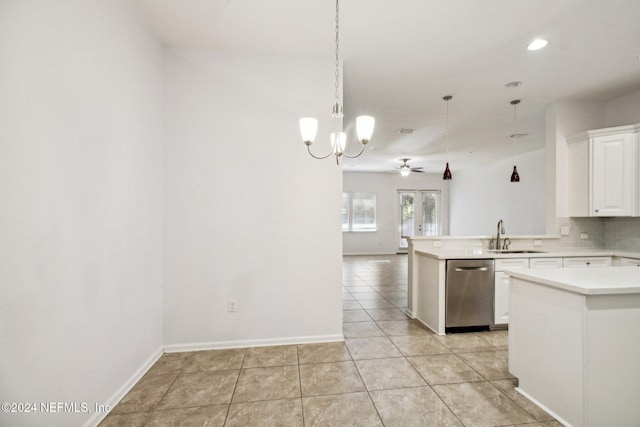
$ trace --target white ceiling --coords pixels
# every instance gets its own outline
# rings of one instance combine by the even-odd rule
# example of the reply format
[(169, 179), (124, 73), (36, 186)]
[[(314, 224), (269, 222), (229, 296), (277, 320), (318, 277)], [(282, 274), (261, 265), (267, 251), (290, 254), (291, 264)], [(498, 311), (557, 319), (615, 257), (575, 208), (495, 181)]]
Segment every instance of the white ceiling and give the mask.
[[(513, 149), (509, 136), (514, 130), (512, 99), (522, 99), (518, 112), (518, 132), (529, 135), (518, 140), (518, 153), (544, 147), (545, 106), (560, 99), (605, 101), (640, 89), (640, 0), (342, 0), (340, 4), (340, 48), (344, 66), (345, 128), (358, 115), (367, 113), (376, 117), (376, 131), (363, 157), (345, 161), (345, 171), (388, 171), (401, 164), (400, 157), (412, 158), (411, 167), (422, 166), (428, 172), (441, 173), (446, 159), (444, 138), (446, 105), (442, 97), (451, 93), (450, 112), (449, 158), (453, 173), (468, 164), (513, 156)], [(137, 0), (137, 4), (154, 32), (167, 46), (260, 54), (334, 56), (335, 0)], [(539, 51), (527, 52), (526, 45), (537, 37), (548, 39), (550, 45)], [(505, 88), (505, 83), (522, 80), (522, 86), (514, 89)], [(398, 134), (400, 127), (417, 129), (413, 135)]]

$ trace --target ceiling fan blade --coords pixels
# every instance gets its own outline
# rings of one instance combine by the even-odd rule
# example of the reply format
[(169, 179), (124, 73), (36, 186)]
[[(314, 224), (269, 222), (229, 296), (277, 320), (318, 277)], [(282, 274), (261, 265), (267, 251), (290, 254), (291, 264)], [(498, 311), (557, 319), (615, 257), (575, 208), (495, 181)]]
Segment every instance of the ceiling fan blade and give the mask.
[(410, 171), (414, 172), (419, 173), (424, 173), (424, 171), (420, 170), (413, 169)]

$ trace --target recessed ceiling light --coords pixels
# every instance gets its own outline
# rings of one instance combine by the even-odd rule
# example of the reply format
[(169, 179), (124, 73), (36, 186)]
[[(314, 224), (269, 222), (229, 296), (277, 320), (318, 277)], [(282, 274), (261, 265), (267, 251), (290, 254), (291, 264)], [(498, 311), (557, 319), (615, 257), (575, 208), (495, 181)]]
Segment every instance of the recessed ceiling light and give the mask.
[(401, 134), (411, 134), (415, 132), (417, 130), (415, 129), (405, 128), (401, 128), (398, 132)]
[(530, 43), (527, 48), (528, 50), (533, 51), (541, 49), (545, 47), (548, 43), (548, 41), (543, 39), (536, 39)]
[(510, 82), (506, 84), (505, 83), (505, 87), (510, 88), (516, 88), (521, 86), (522, 84), (522, 82), (520, 81), (512, 81), (514, 82)]

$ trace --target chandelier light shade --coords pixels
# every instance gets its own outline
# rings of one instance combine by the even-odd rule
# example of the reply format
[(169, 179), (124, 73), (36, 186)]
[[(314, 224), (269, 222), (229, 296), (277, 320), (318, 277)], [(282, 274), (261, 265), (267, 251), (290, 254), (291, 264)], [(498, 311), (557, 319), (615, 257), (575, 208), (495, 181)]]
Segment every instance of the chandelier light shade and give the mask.
[(310, 155), (317, 159), (323, 159), (328, 157), (333, 154), (336, 159), (336, 164), (340, 165), (340, 157), (355, 158), (360, 156), (364, 151), (365, 146), (370, 140), (373, 134), (375, 123), (375, 118), (366, 115), (360, 116), (356, 119), (356, 130), (360, 144), (360, 149), (358, 153), (354, 155), (345, 154), (346, 142), (346, 135), (343, 131), (343, 108), (340, 102), (340, 81), (339, 34), (339, 0), (336, 0), (335, 37), (335, 102), (332, 112), (333, 127), (334, 131), (331, 135), (331, 150), (325, 155), (317, 156), (310, 150), (317, 134), (318, 124), (318, 119), (308, 117), (300, 119), (300, 131), (302, 139), (306, 146)]
[(451, 94), (443, 97), (446, 102), (446, 126), (445, 130), (446, 144), (446, 151), (447, 159), (446, 166), (445, 170), (443, 174), (443, 180), (452, 180), (452, 175), (449, 166), (448, 158), (449, 156), (449, 102), (452, 98)]
[(518, 137), (517, 128), (517, 106), (521, 101), (517, 99), (511, 101), (511, 105), (513, 105), (514, 109), (514, 132), (511, 136), (512, 142), (513, 143), (514, 161), (513, 171), (510, 178), (510, 182), (520, 182), (520, 177), (515, 164), (515, 160), (517, 151), (517, 143), (516, 141)]

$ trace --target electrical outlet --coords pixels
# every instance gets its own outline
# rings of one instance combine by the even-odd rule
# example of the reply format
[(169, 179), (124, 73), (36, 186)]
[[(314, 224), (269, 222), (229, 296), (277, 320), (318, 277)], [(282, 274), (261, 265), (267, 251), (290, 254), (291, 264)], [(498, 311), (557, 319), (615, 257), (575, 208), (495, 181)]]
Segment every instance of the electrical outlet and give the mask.
[(538, 239), (535, 239), (533, 242), (533, 246), (535, 247), (539, 247), (542, 246), (542, 240)]
[(570, 234), (570, 227), (568, 226), (561, 226), (560, 233), (562, 236), (566, 236)]
[(432, 246), (435, 248), (439, 248), (442, 247), (442, 242), (437, 240), (435, 240), (432, 242)]
[(588, 233), (584, 232), (583, 232), (581, 233), (580, 234), (580, 239), (581, 239), (585, 240), (589, 238), (589, 237)]
[(228, 302), (228, 312), (236, 312), (237, 310), (237, 300), (233, 299), (229, 299)]

